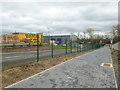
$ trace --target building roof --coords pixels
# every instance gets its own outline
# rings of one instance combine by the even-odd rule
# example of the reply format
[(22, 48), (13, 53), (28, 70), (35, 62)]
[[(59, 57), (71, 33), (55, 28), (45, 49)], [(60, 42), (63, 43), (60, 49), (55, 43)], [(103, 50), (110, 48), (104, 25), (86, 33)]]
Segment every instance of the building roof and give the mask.
[[(44, 36), (67, 36), (74, 35), (74, 34), (44, 34)], [(75, 35), (75, 36), (76, 36), (77, 35)]]
[(43, 34), (41, 33), (26, 33), (20, 32), (16, 32), (12, 34)]

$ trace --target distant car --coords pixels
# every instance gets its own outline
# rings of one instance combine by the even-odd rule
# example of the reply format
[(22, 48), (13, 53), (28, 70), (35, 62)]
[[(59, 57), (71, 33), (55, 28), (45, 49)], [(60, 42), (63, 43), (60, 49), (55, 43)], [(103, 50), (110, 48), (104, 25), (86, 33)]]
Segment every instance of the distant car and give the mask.
[(24, 39), (23, 38), (23, 42), (27, 43), (31, 43), (32, 42), (31, 39), (26, 39), (28, 38)]
[(66, 46), (66, 44), (61, 45), (64, 46)]
[(80, 44), (86, 43), (84, 42), (80, 42)]

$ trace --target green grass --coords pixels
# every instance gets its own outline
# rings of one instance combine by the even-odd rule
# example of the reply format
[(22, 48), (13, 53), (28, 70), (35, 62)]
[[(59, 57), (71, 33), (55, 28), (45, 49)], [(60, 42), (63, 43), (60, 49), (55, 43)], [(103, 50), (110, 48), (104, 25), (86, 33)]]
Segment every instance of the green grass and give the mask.
[[(30, 48), (26, 46), (23, 46), (23, 47), (10, 47), (10, 48), (2, 48), (2, 50), (6, 50), (6, 49), (23, 49), (23, 48)], [(66, 49), (66, 46), (61, 46), (61, 45), (53, 45), (53, 47), (56, 50), (56, 49)], [(70, 46), (67, 46), (67, 49), (70, 49)], [(36, 46), (30, 46), (30, 47), (36, 47)], [(72, 46), (72, 48), (77, 48)], [(47, 46), (47, 45), (43, 45), (43, 46)], [(50, 45), (52, 47), (52, 45)], [(49, 46), (49, 45), (48, 46)]]
[[(53, 45), (53, 48), (56, 49), (66, 49), (66, 46), (57, 45)], [(69, 45), (67, 48), (68, 49), (70, 49)], [(52, 46), (52, 45), (51, 44), (51, 46)]]

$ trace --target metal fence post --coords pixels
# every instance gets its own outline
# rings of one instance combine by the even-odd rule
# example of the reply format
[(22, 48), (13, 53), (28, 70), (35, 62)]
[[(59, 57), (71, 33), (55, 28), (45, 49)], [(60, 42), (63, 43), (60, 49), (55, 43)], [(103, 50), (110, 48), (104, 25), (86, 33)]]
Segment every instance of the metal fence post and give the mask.
[(70, 53), (72, 53), (72, 40), (70, 40)]
[(86, 51), (86, 43), (84, 44), (85, 48), (84, 46), (84, 51)]
[(93, 50), (95, 48), (95, 44), (93, 42)]
[(77, 53), (78, 51), (78, 45), (79, 45), (77, 40)]
[(86, 43), (86, 52), (88, 49), (88, 43)]
[(14, 49), (16, 46), (14, 42), (13, 45)]
[(67, 53), (67, 38), (66, 40), (66, 55)]
[(94, 49), (93, 46), (93, 42), (92, 45), (92, 49)]
[(89, 49), (89, 43), (87, 43), (87, 52)]
[(83, 46), (83, 51), (85, 51), (85, 43), (83, 44), (84, 48)]
[(53, 37), (52, 39), (52, 59), (53, 57)]
[(39, 60), (39, 34), (37, 34), (37, 63)]
[(81, 42), (80, 44), (80, 53), (81, 51)]
[(90, 42), (90, 50), (92, 50), (92, 44)]

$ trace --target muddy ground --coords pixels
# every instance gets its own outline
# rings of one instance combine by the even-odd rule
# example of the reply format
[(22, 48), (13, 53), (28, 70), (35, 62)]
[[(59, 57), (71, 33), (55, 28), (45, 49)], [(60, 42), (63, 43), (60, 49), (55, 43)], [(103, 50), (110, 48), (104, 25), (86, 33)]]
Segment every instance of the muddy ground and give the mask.
[(120, 51), (116, 50), (114, 50), (112, 49), (111, 51), (113, 63), (113, 65), (116, 77), (118, 85), (119, 87), (120, 85), (120, 69), (119, 71), (120, 67), (120, 58), (119, 54), (120, 56)]

